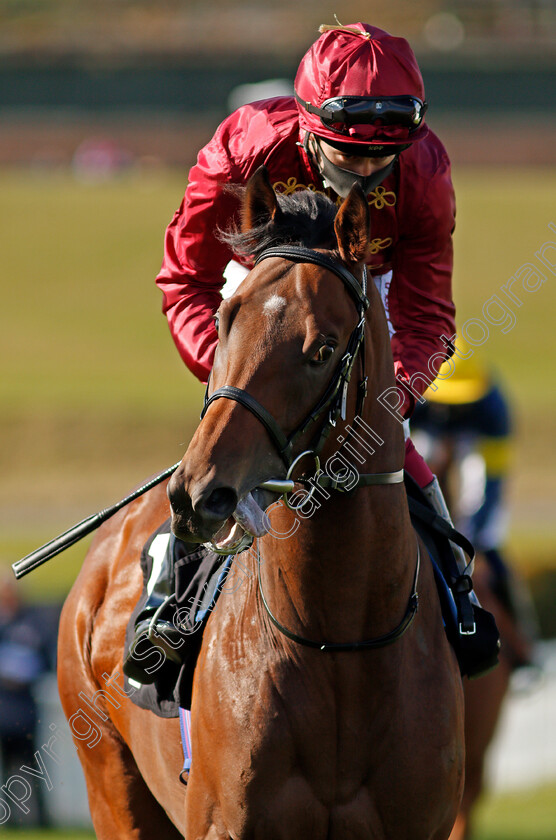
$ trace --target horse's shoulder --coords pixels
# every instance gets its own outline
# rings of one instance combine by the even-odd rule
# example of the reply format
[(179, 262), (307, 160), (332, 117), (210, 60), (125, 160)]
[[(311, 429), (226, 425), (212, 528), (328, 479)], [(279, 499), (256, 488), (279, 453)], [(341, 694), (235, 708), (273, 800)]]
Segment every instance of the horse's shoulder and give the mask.
[(170, 514), (164, 485), (155, 488), (122, 509), (100, 527), (88, 551), (79, 574), (65, 603), (61, 621), (61, 631), (64, 636), (77, 634), (80, 644), (90, 651), (91, 661), (95, 661), (99, 654), (103, 662), (111, 649), (123, 645), (126, 623), (140, 595), (142, 586), (142, 574), (139, 560), (143, 546), (153, 532)]

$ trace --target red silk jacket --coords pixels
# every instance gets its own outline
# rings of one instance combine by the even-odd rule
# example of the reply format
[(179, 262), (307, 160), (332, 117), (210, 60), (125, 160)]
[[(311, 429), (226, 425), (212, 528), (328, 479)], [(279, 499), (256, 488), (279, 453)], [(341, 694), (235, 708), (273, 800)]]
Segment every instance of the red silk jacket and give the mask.
[[(163, 293), (163, 306), (175, 343), (187, 367), (202, 381), (207, 381), (218, 339), (212, 318), (220, 303), (224, 268), (234, 256), (214, 233), (225, 228), (238, 216), (238, 199), (222, 188), (231, 183), (244, 184), (260, 165), (266, 165), (275, 191), (287, 194), (306, 188), (323, 192), (336, 201), (336, 195), (323, 187), (321, 178), (302, 147), (297, 109), (293, 97), (280, 97), (243, 106), (229, 116), (219, 127), (211, 141), (200, 151), (196, 165), (191, 170), (185, 196), (166, 231), (164, 260), (156, 282)], [(374, 277), (383, 278), (383, 297), (393, 332), (392, 346), (397, 376), (407, 381), (419, 371), (425, 375), (413, 378), (412, 391), (422, 394), (449, 353), (440, 336), (450, 337), (456, 332), (451, 289), (455, 204), (448, 155), (438, 138), (429, 130), (427, 135), (402, 153), (390, 176), (368, 196), (371, 214), (370, 230), (371, 252), (368, 264)]]

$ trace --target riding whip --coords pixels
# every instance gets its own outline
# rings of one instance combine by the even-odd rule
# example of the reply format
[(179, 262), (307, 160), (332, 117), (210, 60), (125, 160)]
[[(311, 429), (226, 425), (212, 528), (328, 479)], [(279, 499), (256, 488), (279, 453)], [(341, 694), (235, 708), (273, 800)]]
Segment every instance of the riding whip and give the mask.
[(104, 522), (125, 506), (170, 476), (177, 468), (180, 462), (178, 462), (152, 478), (129, 495), (112, 506), (105, 509), (84, 519), (57, 537), (40, 547), (11, 565), (16, 579), (19, 579), (94, 531)]

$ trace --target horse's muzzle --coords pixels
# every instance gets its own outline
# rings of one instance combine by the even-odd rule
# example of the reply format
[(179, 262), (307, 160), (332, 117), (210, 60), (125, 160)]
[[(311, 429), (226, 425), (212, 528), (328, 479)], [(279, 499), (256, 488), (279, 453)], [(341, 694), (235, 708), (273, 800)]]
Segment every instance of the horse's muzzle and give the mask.
[(180, 539), (190, 542), (210, 542), (216, 550), (227, 551), (229, 547), (241, 542), (241, 538), (247, 534), (253, 537), (263, 536), (270, 528), (270, 521), (264, 510), (274, 496), (268, 490), (256, 489), (246, 494), (239, 501), (237, 492), (235, 488), (210, 484), (196, 495), (190, 495), (185, 489), (183, 482), (173, 477), (168, 487), (168, 495), (170, 500), (172, 513), (172, 531)]
[(172, 530), (177, 537), (185, 541), (204, 542), (209, 540), (216, 534), (223, 524), (234, 512), (238, 503), (238, 495), (232, 487), (215, 487), (211, 484), (193, 496), (187, 492), (181, 475), (175, 473), (168, 485), (167, 491), (172, 513)]

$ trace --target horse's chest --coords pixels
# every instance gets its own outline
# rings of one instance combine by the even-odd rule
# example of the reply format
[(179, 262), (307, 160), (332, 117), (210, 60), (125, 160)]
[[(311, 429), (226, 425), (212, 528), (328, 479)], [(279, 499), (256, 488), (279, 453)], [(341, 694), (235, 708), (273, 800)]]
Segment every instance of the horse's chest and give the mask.
[(355, 659), (343, 659), (338, 669), (330, 668), (330, 659), (312, 660), (311, 667), (266, 649), (258, 655), (259, 641), (234, 640), (221, 658), (217, 634), (213, 634), (199, 682), (204, 702), (198, 712), (201, 736), (194, 747), (199, 761), (208, 761), (219, 781), (220, 808), (233, 837), (291, 840), (306, 836), (318, 840), (405, 838), (419, 840), (430, 836), (448, 802), (453, 801), (457, 767), (460, 763), (452, 720), (440, 722), (426, 710), (427, 703), (414, 703), (420, 687), (412, 684), (392, 652), (373, 656), (374, 667), (381, 663), (380, 680), (375, 669), (354, 667)]
[[(393, 752), (391, 738), (384, 734), (392, 731), (392, 720), (389, 705), (384, 703), (384, 694), (379, 698), (370, 691), (366, 680), (352, 678), (340, 684), (318, 669), (309, 671), (288, 663), (270, 667), (258, 669), (256, 680), (251, 669), (242, 676), (242, 665), (235, 669), (233, 689), (225, 693), (219, 692), (219, 709), (226, 709), (223, 738), (219, 747), (226, 756), (225, 766), (239, 765), (250, 769), (243, 776), (247, 798), (252, 790), (256, 800), (259, 788), (281, 790), (296, 777), (298, 791), (306, 784), (305, 808), (312, 797), (330, 806), (339, 799), (344, 802), (358, 797), (375, 771), (390, 760)], [(405, 746), (399, 760), (407, 758)]]

